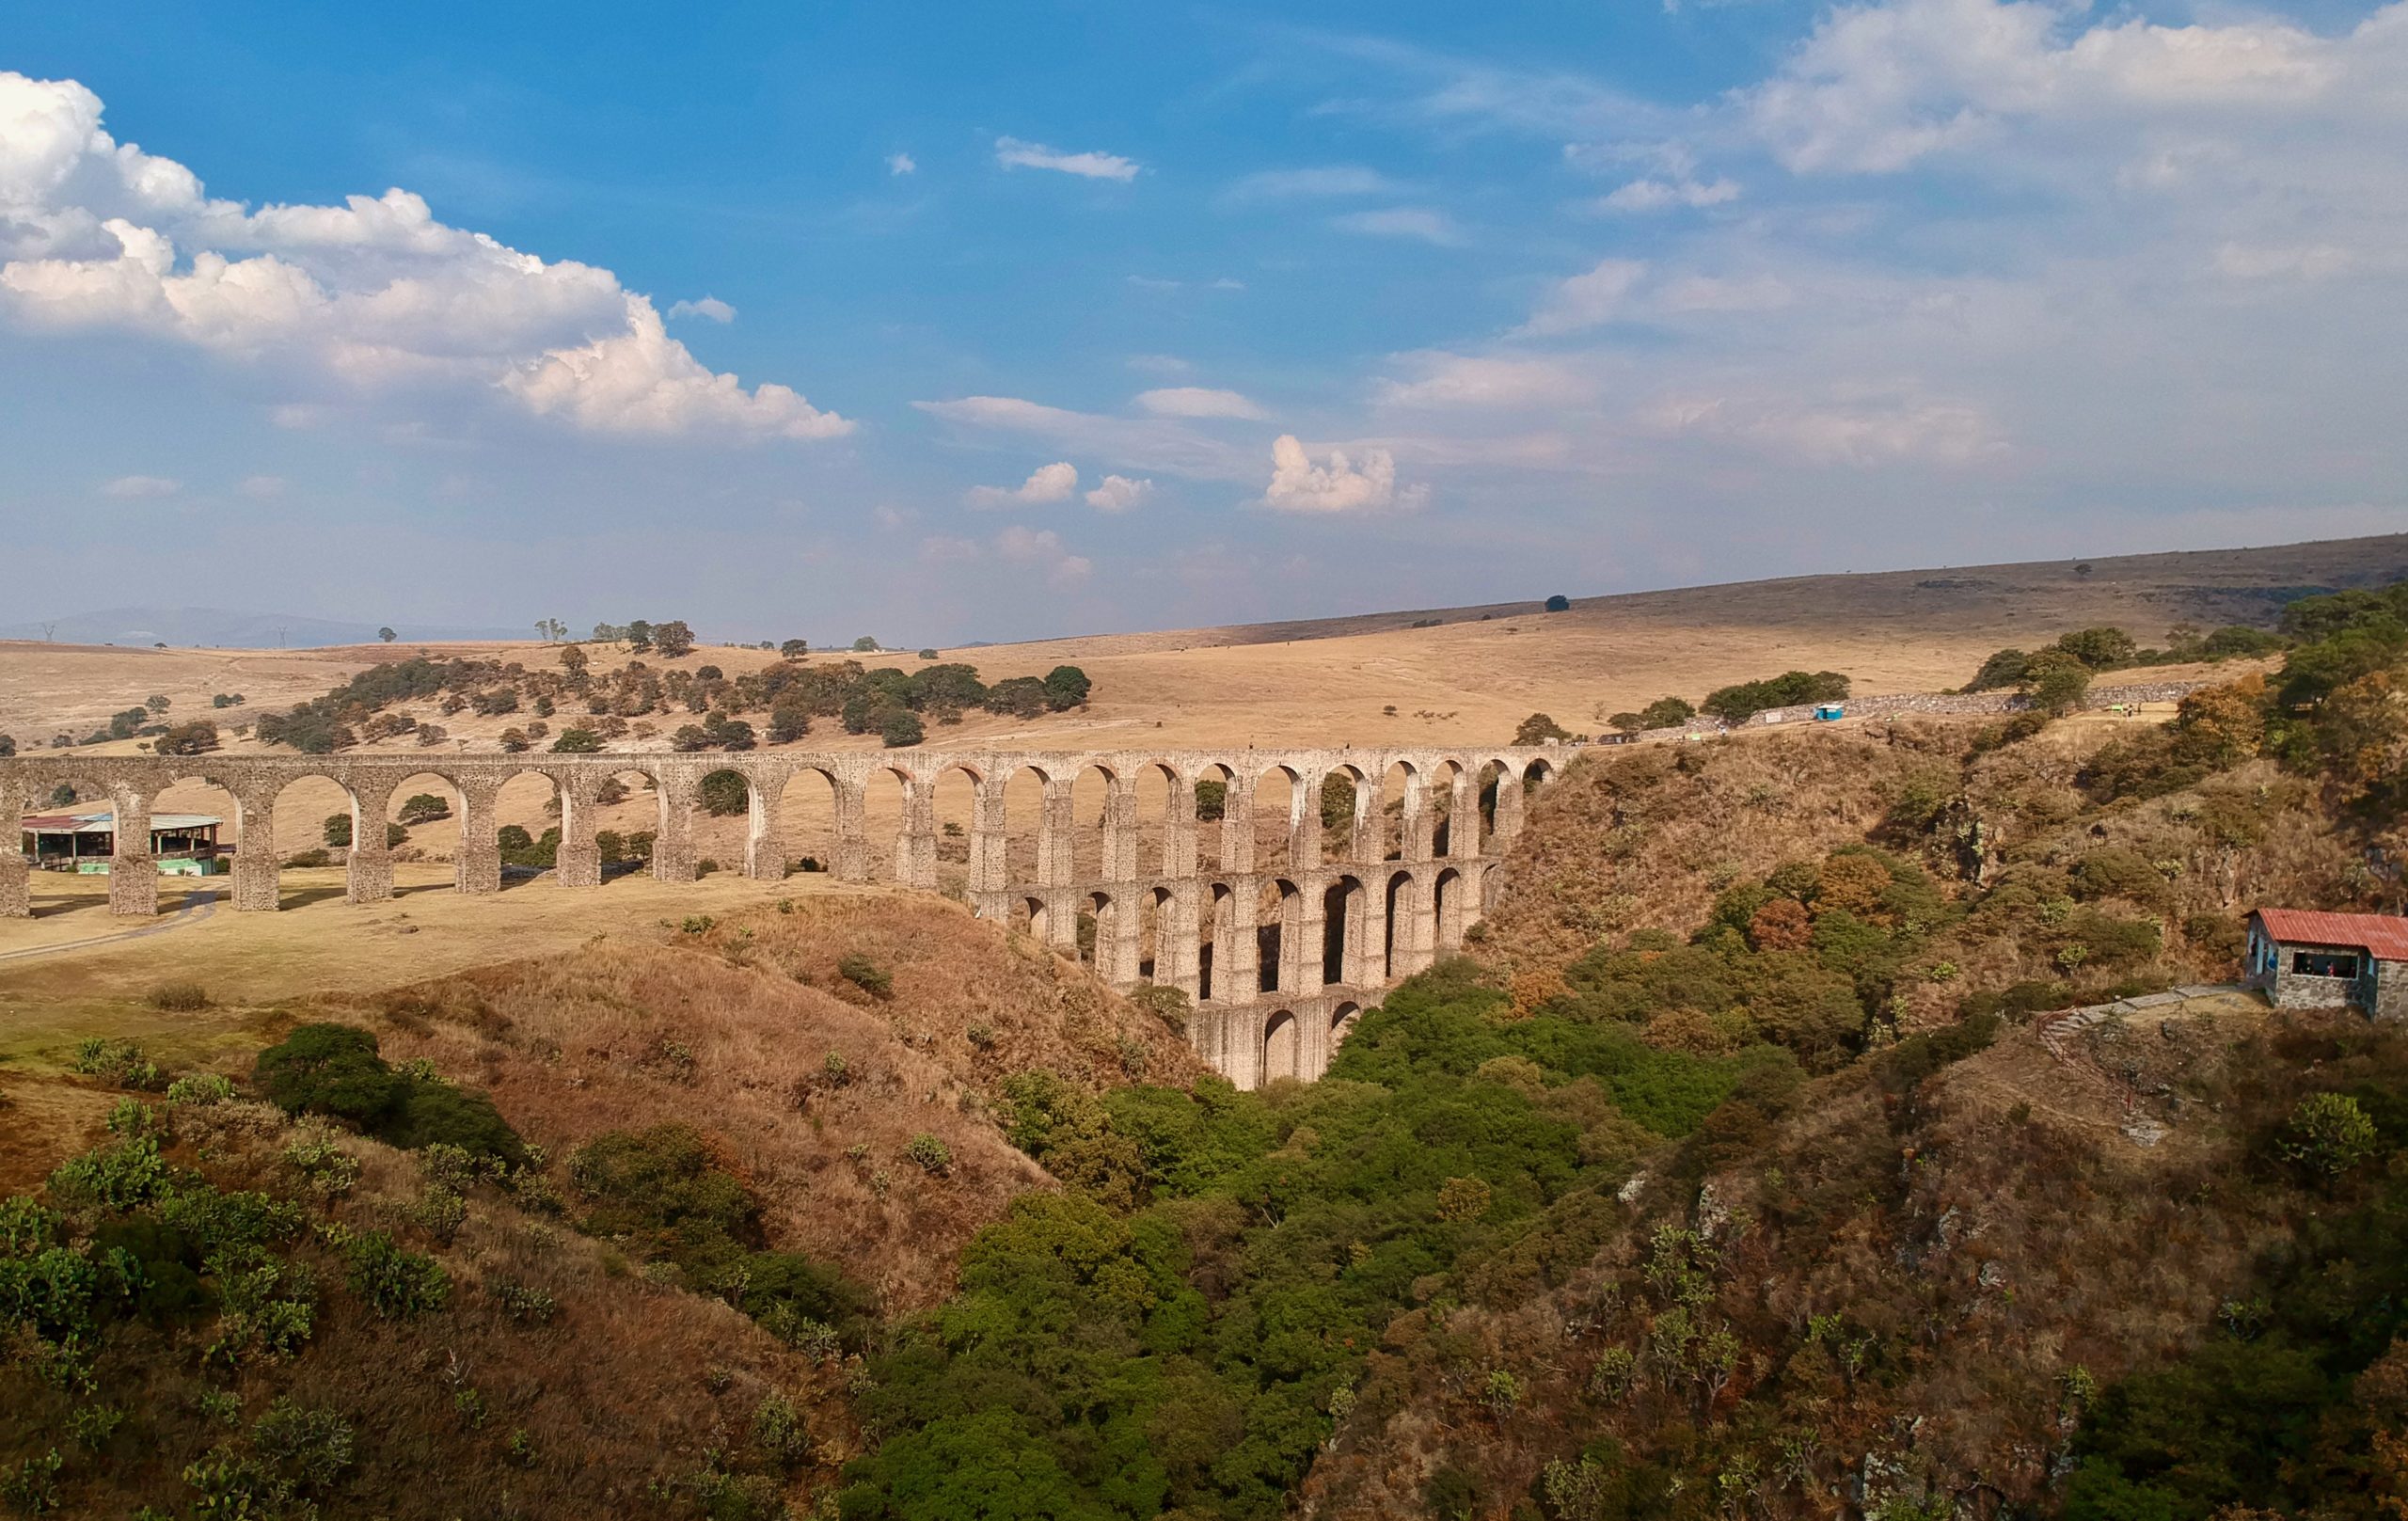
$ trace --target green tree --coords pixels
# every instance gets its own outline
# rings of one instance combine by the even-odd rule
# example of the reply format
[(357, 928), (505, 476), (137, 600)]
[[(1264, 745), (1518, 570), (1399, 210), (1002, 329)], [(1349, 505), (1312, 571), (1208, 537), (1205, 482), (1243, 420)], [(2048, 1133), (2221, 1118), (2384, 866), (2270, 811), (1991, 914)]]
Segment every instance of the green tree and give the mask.
[(695, 645), (695, 638), (689, 625), (682, 620), (670, 620), (654, 627), (651, 634), (652, 642), (664, 658), (678, 658), (691, 653)]
[(919, 717), (907, 708), (896, 706), (886, 709), (879, 721), (879, 730), (883, 747), (891, 749), (911, 747), (924, 742), (925, 735)]
[(1206, 822), (1219, 821), (1225, 816), (1228, 784), (1219, 779), (1207, 779), (1196, 782), (1195, 789), (1196, 820)]
[(784, 641), (779, 646), (779, 653), (784, 658), (791, 659), (799, 659), (808, 655), (809, 649), (807, 642), (800, 637)]
[(2054, 716), (2062, 716), (2080, 706), (2087, 694), (2091, 679), (2091, 668), (2068, 653), (2053, 648), (2036, 653), (2027, 664), (2022, 686), (2035, 709)]
[(1545, 610), (1551, 613), (1570, 610), (1571, 603), (1567, 595), (1554, 594), (1545, 599)]
[(743, 776), (731, 769), (719, 769), (706, 774), (700, 784), (699, 800), (704, 811), (712, 816), (726, 817), (748, 814), (750, 805), (750, 791)]
[(1647, 705), (1640, 713), (1643, 728), (1654, 729), (1673, 727), (1687, 722), (1696, 715), (1697, 709), (1684, 699), (1674, 696), (1664, 696)]
[(621, 631), (631, 650), (640, 653), (650, 650), (653, 646), (654, 629), (649, 621), (639, 619), (629, 622)]
[(1063, 711), (1088, 704), (1092, 685), (1086, 673), (1077, 666), (1060, 665), (1050, 672), (1043, 680), (1048, 706), (1056, 711)]
[(2137, 643), (2128, 632), (2115, 626), (2097, 626), (2064, 634), (2054, 646), (2095, 673), (2131, 665), (2138, 652)]
[(596, 730), (579, 727), (570, 727), (562, 730), (555, 738), (550, 748), (553, 753), (574, 754), (597, 753), (603, 750), (603, 740)]
[(436, 795), (421, 793), (412, 795), (402, 803), (397, 816), (404, 825), (416, 826), (441, 820), (451, 816), (451, 809), (447, 800)]
[(380, 641), (388, 644), (394, 642), (397, 638), (397, 632), (390, 626), (381, 626), (377, 631), (377, 636)]
[(326, 816), (322, 824), (322, 837), (325, 846), (331, 848), (349, 848), (353, 840), (353, 819), (351, 814), (344, 812)]
[(877, 653), (881, 647), (875, 636), (863, 635), (859, 637), (852, 642), (851, 649), (857, 653)]
[(1531, 714), (1517, 726), (1513, 741), (1517, 745), (1538, 745), (1548, 741), (1569, 739), (1571, 736), (1548, 715), (1542, 712)]

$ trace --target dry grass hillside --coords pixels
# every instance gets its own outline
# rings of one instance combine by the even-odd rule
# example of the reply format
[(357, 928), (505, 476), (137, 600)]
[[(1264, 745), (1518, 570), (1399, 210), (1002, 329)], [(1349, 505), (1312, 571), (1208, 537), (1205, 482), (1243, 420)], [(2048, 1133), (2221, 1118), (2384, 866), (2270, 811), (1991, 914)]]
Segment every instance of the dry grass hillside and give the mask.
[[(2310, 590), (2375, 585), (2408, 575), (2408, 534), (2275, 547), (2098, 558), (2083, 575), (2069, 562), (1827, 576), (1584, 598), (1560, 614), (1541, 612), (1542, 588), (1528, 602), (1243, 626), (1099, 636), (941, 651), (993, 680), (1078, 663), (1097, 681), (1090, 706), (1029, 721), (977, 714), (931, 741), (1061, 748), (1499, 741), (1534, 709), (1580, 730), (1667, 692), (1696, 698), (1714, 687), (1797, 667), (1843, 671), (1861, 692), (1927, 690), (1961, 685), (1988, 653), (2006, 644), (2043, 644), (2068, 628), (2115, 623), (2150, 643), (2174, 624), (2270, 623), (2285, 600)], [(417, 653), (415, 643), (289, 652), (87, 648), (0, 642), (0, 730), (33, 749), (61, 731), (80, 735), (154, 692), (171, 698), (175, 718), (207, 714), (213, 694), (241, 691), (252, 711), (316, 696), (368, 664)], [(767, 652), (706, 645), (675, 665), (717, 664), (733, 674), (775, 658)], [(532, 644), (427, 646), (434, 652), (551, 663), (557, 653)], [(483, 748), (510, 721), (445, 721), (469, 746)], [(831, 724), (811, 741), (841, 748), (876, 743), (834, 735)], [(883, 658), (910, 667), (910, 652)]]

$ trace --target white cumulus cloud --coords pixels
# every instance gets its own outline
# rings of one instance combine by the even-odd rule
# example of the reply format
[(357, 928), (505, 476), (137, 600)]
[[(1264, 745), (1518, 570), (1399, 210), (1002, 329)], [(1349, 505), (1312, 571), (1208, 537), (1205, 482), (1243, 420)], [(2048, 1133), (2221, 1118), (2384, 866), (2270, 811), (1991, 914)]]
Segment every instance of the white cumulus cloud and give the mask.
[(1055, 462), (1038, 467), (1019, 488), (1006, 488), (981, 485), (971, 488), (964, 496), (965, 503), (974, 507), (995, 507), (1018, 504), (1042, 504), (1066, 500), (1076, 490), (1079, 473), (1069, 462)]
[(1053, 170), (1085, 178), (1126, 182), (1134, 178), (1140, 170), (1140, 165), (1125, 157), (1096, 151), (1063, 152), (1042, 144), (1005, 136), (996, 139), (996, 162), (1005, 168), (1027, 167)]
[(1333, 514), (1418, 505), (1423, 494), (1419, 488), (1398, 489), (1394, 459), (1386, 449), (1363, 450), (1359, 465), (1340, 450), (1331, 450), (1326, 464), (1317, 465), (1296, 436), (1284, 434), (1274, 442), (1273, 474), (1261, 499), (1263, 505), (1277, 511), (1306, 514)]
[(745, 390), (734, 376), (711, 372), (665, 334), (649, 299), (624, 289), (610, 271), (572, 261), (550, 262), (436, 219), (422, 198), (399, 188), (330, 205), (248, 205), (207, 198), (199, 178), (182, 165), (117, 141), (102, 125), (103, 102), (82, 84), (0, 71), (0, 322), (50, 330), (115, 329), (202, 348), (362, 389), (396, 384), (447, 385), (511, 398), (532, 411), (600, 431), (666, 436), (699, 430), (748, 437), (828, 437), (853, 427), (780, 385)]
[(910, 153), (899, 151), (887, 156), (885, 162), (891, 175), (899, 177), (913, 174), (917, 169), (916, 162)]
[(734, 306), (707, 294), (698, 299), (678, 301), (673, 304), (668, 312), (670, 319), (697, 317), (723, 325), (730, 323), (736, 318), (737, 311)]
[(1740, 185), (1725, 177), (1703, 182), (1687, 179), (1671, 180), (1644, 178), (1625, 183), (1605, 197), (1597, 204), (1605, 210), (1634, 213), (1653, 212), (1676, 208), (1701, 209), (1735, 200), (1741, 195)]
[(1158, 416), (1203, 419), (1261, 420), (1267, 415), (1257, 404), (1236, 391), (1193, 387), (1153, 388), (1139, 394), (1135, 401), (1142, 409)]
[(1133, 509), (1152, 494), (1155, 483), (1149, 478), (1133, 478), (1112, 473), (1104, 477), (1097, 487), (1087, 492), (1085, 499), (1089, 505), (1102, 511), (1117, 513)]

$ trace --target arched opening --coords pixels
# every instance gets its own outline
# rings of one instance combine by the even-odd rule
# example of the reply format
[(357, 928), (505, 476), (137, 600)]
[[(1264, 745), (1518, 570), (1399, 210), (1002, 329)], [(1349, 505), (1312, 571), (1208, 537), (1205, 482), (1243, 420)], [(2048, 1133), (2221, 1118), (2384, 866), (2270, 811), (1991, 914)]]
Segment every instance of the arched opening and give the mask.
[(934, 853), (937, 890), (958, 898), (986, 885), (974, 879), (973, 867), (975, 847), (976, 802), (980, 781), (975, 771), (964, 765), (954, 765), (937, 775), (933, 789), (932, 825), (936, 832)]
[(1291, 837), (1305, 825), (1305, 802), (1299, 778), (1285, 766), (1275, 766), (1264, 771), (1256, 781), (1253, 810), (1255, 866), (1259, 870), (1276, 870), (1292, 865)]
[(1011, 885), (1040, 884), (1051, 882), (1043, 851), (1046, 841), (1046, 775), (1034, 767), (1023, 766), (1012, 772), (1004, 786), (1006, 879)]
[(1361, 1009), (1355, 1003), (1344, 1002), (1338, 1005), (1332, 1011), (1327, 1045), (1328, 1052), (1334, 1054), (1353, 1031), (1359, 1020)]
[(1265, 879), (1259, 890), (1256, 933), (1259, 991), (1293, 991), (1301, 979), (1301, 964), (1296, 959), (1306, 953), (1303, 945), (1305, 904), (1303, 893), (1294, 883), (1283, 879)]
[(456, 890), (462, 887), (461, 833), (467, 808), (466, 793), (451, 776), (430, 770), (406, 776), (394, 783), (387, 801), (388, 848), (395, 866), (394, 891), (397, 895), (427, 886), (443, 886), (441, 876), (421, 869), (425, 864), (447, 863), (452, 866), (449, 884)]
[(1012, 927), (1030, 934), (1041, 942), (1050, 943), (1050, 937), (1047, 932), (1049, 921), (1046, 904), (1041, 897), (1031, 895), (1015, 898), (1012, 913)]
[(754, 784), (745, 770), (721, 766), (705, 773), (698, 784), (691, 823), (693, 854), (699, 871), (706, 861), (714, 871), (740, 871), (747, 863), (757, 808)]
[(1115, 869), (1108, 853), (1122, 843), (1110, 812), (1116, 776), (1101, 765), (1091, 763), (1082, 767), (1071, 782), (1072, 845), (1073, 880), (1082, 881), (1117, 879), (1132, 874)]
[[(242, 818), (239, 804), (231, 792), (197, 769), (173, 777), (150, 800), (153, 857), (162, 877), (163, 892), (176, 885), (209, 886), (208, 879), (230, 877), (233, 860), (240, 850)], [(105, 796), (90, 807), (113, 807)], [(188, 885), (171, 879), (194, 878)]]
[(1381, 807), (1377, 789), (1358, 768), (1343, 763), (1323, 775), (1315, 802), (1318, 813), (1317, 823), (1321, 832), (1323, 858), (1354, 862), (1379, 860)]
[(1481, 839), (1484, 844), (1497, 834), (1499, 807), (1498, 795), (1499, 783), (1508, 773), (1506, 768), (1497, 761), (1492, 760), (1482, 764), (1479, 770), (1477, 798), (1481, 827)]
[(354, 803), (347, 788), (326, 775), (306, 774), (292, 778), (277, 788), (270, 803), (272, 854), (280, 863), (277, 900), (279, 907), (293, 907), (345, 895), (346, 863)]
[(1180, 789), (1178, 777), (1166, 763), (1156, 761), (1141, 767), (1135, 778), (1135, 827), (1138, 843), (1135, 857), (1139, 873), (1158, 878), (1183, 877), (1194, 873), (1196, 855), (1197, 828), (1192, 816), (1183, 820), (1173, 819), (1173, 804)]
[(1108, 984), (1124, 979), (1117, 965), (1122, 944), (1120, 907), (1110, 894), (1097, 892), (1085, 895), (1078, 929), (1078, 958)]
[(1234, 793), (1235, 774), (1228, 767), (1215, 763), (1202, 768), (1195, 782), (1195, 811), (1196, 870), (1200, 873), (1220, 873), (1237, 869), (1228, 842), (1231, 815), (1238, 805)]
[(908, 801), (908, 777), (894, 766), (873, 766), (864, 777), (863, 813), (869, 880), (901, 883), (909, 880), (911, 842), (905, 829)]
[(1476, 812), (1466, 812), (1458, 818), (1458, 795), (1466, 769), (1455, 760), (1442, 761), (1432, 775), (1428, 803), (1432, 821), (1433, 855), (1439, 858), (1477, 854), (1480, 843)]
[[(1415, 768), (1405, 761), (1395, 761), (1383, 770), (1378, 797), (1378, 847), (1375, 854), (1366, 859), (1380, 861), (1414, 859), (1428, 854), (1428, 832), (1431, 827), (1427, 799)], [(1417, 829), (1423, 833), (1423, 844), (1418, 852), (1408, 835)]]
[(1359, 963), (1368, 927), (1365, 921), (1369, 896), (1361, 881), (1351, 875), (1335, 879), (1323, 892), (1323, 927), (1322, 950), (1322, 979), (1324, 984), (1353, 985), (1364, 980)]
[(1287, 1010), (1279, 1010), (1271, 1015), (1264, 1025), (1261, 1071), (1264, 1084), (1279, 1078), (1293, 1078), (1300, 1075), (1299, 1066), (1302, 1047), (1301, 1029), (1294, 1015)]
[[(512, 775), (498, 790), (493, 826), (499, 861), (499, 886), (505, 890), (557, 869), (562, 843), (572, 824), (566, 794), (549, 774), (531, 769)], [(601, 784), (597, 797), (618, 798), (630, 790), (626, 781), (613, 777), (610, 784)], [(599, 828), (599, 807), (594, 824)]]
[(1550, 762), (1544, 758), (1534, 758), (1523, 769), (1523, 781), (1527, 791), (1533, 791), (1553, 777), (1554, 768)]
[(1450, 867), (1440, 871), (1434, 883), (1434, 943), (1438, 953), (1445, 955), (1460, 948), (1463, 927), (1463, 884), (1460, 871)]
[(1197, 948), (1199, 1001), (1222, 996), (1219, 976), (1221, 948), (1235, 945), (1235, 927), (1236, 894), (1227, 883), (1216, 882), (1212, 885), (1209, 908), (1199, 930), (1199, 943)]
[(1392, 872), (1386, 882), (1382, 959), (1383, 980), (1393, 980), (1418, 968), (1414, 961), (1416, 946), (1416, 926), (1419, 923), (1418, 885), (1410, 871)]
[(835, 782), (832, 774), (818, 767), (806, 767), (791, 774), (785, 781), (773, 814), (774, 830), (789, 869), (808, 873), (832, 873), (835, 865), (837, 839)]

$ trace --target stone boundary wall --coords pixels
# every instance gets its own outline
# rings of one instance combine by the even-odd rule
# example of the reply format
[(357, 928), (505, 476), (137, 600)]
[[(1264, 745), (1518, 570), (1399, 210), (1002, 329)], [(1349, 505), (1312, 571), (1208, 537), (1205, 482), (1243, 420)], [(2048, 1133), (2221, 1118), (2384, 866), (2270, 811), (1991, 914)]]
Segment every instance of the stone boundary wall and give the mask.
[[(2030, 706), (2027, 697), (2009, 690), (1947, 694), (1893, 694), (1846, 699), (1843, 705), (1848, 718), (1910, 715), (1986, 715), (2019, 711)], [(2095, 710), (2136, 703), (2175, 701), (2220, 682), (2199, 678), (2195, 680), (2092, 687), (2084, 698), (2084, 707)], [(1811, 721), (1816, 705), (1800, 705), (1760, 711), (1746, 721), (1751, 727)], [(1687, 731), (1677, 729), (1653, 733), (1677, 735)]]

